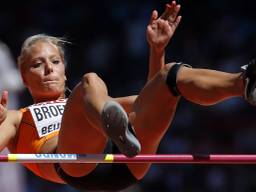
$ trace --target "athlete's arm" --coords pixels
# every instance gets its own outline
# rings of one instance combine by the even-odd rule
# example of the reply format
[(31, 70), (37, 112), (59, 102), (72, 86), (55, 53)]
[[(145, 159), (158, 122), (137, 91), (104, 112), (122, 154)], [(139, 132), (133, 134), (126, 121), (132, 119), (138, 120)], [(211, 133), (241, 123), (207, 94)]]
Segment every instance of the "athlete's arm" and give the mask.
[(7, 115), (7, 111), (8, 97), (8, 93), (7, 91), (3, 91), (3, 92), (0, 99), (0, 126), (2, 122), (6, 119)]
[(172, 1), (172, 3), (166, 5), (166, 8), (163, 14), (159, 17), (158, 18), (158, 13), (155, 9), (152, 13), (149, 25), (147, 27), (147, 40), (149, 44), (150, 50), (149, 63), (149, 67), (148, 80), (150, 80), (165, 64), (165, 49), (173, 35), (181, 20), (181, 16), (178, 16), (179, 11), (180, 9), (180, 5), (177, 5), (175, 1)]
[(0, 151), (2, 151), (8, 144), (11, 139), (15, 137), (16, 133), (16, 123), (18, 123), (18, 116), (19, 112), (17, 111), (9, 111), (7, 110), (8, 98), (8, 92), (6, 91), (4, 91), (0, 99)]

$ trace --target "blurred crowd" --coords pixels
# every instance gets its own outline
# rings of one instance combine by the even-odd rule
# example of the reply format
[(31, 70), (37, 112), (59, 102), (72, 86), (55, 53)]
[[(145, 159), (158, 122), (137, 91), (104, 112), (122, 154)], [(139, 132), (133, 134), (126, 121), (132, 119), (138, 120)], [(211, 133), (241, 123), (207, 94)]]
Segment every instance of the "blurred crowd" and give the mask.
[[(0, 50), (0, 90), (9, 89), (11, 97), (17, 97), (11, 104), (13, 108), (23, 107), (33, 103), (27, 91), (19, 83), (19, 79), (14, 86), (14, 80), (18, 77), (15, 64), (22, 43), (26, 37), (40, 33), (66, 37), (72, 44), (66, 45), (68, 66), (67, 71), (69, 88), (72, 89), (78, 82), (84, 73), (95, 71), (106, 83), (111, 96), (121, 96), (137, 94), (146, 82), (148, 67), (148, 57), (149, 53), (145, 33), (150, 16), (153, 9), (163, 12), (165, 5), (169, 1), (143, 0), (138, 1), (132, 0), (112, 0), (99, 2), (78, 0), (74, 1), (62, 0), (56, 0), (18, 1), (10, 0), (0, 7), (0, 36), (4, 49), (9, 49), (5, 56), (10, 58), (14, 63), (6, 61)], [(256, 21), (255, 2), (247, 0), (242, 1), (234, 0), (201, 0), (193, 1), (177, 0), (182, 6), (181, 13), (183, 19), (166, 51), (166, 62), (182, 61), (191, 65), (196, 68), (208, 68), (230, 72), (240, 72), (240, 66), (245, 64), (255, 56), (256, 44)], [(199, 106), (189, 102), (184, 98), (180, 103), (174, 120), (160, 146), (158, 153), (176, 154), (181, 153), (208, 153), (231, 154), (243, 153), (256, 154), (256, 120), (255, 116), (256, 108), (249, 105), (241, 98), (234, 98), (209, 107)], [(137, 185), (125, 191), (150, 192), (160, 191), (165, 192), (199, 191), (220, 192), (231, 191), (236, 192), (256, 190), (256, 167), (252, 165), (182, 165), (154, 164), (145, 178)], [(55, 184), (42, 180), (19, 166), (16, 171), (22, 178), (17, 177), (16, 188), (23, 192), (43, 192), (47, 191), (70, 192), (77, 192), (73, 188), (63, 185)], [(8, 175), (9, 171), (0, 169), (0, 182)], [(5, 192), (3, 188), (4, 184), (0, 184), (0, 191)], [(15, 177), (9, 177), (12, 181)]]

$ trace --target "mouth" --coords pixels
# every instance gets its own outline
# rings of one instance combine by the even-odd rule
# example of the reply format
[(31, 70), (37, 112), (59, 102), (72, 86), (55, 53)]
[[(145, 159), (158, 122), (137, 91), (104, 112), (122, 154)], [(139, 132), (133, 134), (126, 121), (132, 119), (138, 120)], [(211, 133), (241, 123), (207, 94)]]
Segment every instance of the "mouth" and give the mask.
[(43, 83), (52, 82), (57, 82), (57, 80), (47, 80), (43, 81)]
[(55, 78), (45, 78), (44, 80), (43, 78), (43, 83), (48, 82), (57, 82), (59, 80)]
[(58, 81), (56, 80), (46, 80), (42, 82), (44, 83), (42, 84), (47, 85), (58, 84)]

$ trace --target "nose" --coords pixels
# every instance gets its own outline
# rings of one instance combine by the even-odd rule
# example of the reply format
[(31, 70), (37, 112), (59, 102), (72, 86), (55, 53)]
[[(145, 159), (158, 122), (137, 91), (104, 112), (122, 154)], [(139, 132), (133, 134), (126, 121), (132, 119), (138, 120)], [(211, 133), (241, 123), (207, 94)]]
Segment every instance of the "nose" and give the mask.
[(45, 68), (45, 75), (47, 75), (53, 72), (53, 67), (52, 63), (48, 61), (47, 63), (46, 61)]

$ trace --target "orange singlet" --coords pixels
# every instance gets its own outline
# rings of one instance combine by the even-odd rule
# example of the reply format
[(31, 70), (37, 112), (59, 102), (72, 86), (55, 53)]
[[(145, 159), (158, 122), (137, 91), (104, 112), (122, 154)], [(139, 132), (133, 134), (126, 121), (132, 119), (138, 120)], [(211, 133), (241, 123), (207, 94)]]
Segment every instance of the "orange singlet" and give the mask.
[[(44, 144), (50, 139), (54, 137), (59, 134), (59, 130), (61, 126), (61, 120), (66, 102), (66, 98), (62, 100), (59, 100), (41, 103), (35, 104), (30, 106), (26, 108), (21, 109), (22, 114), (23, 112), (22, 118), (18, 131), (16, 143), (16, 147), (12, 153), (30, 153), (34, 154), (41, 153), (41, 149)], [(43, 177), (37, 165), (38, 164), (29, 163), (31, 164), (24, 164), (27, 168), (37, 175)]]

